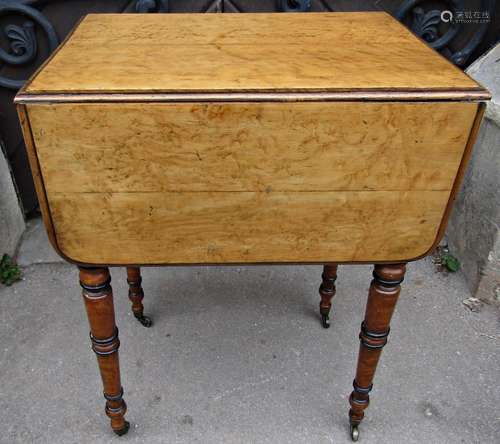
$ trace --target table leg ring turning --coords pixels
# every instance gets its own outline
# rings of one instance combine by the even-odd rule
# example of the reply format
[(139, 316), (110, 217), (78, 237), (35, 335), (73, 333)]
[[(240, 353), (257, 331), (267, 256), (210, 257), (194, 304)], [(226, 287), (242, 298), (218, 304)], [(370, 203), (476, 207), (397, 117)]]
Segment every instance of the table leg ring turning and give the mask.
[(349, 399), (351, 407), (349, 412), (351, 437), (353, 441), (357, 441), (359, 437), (359, 431), (358, 427), (364, 416), (364, 410), (368, 407), (370, 399), (369, 394), (373, 387), (372, 383), (378, 362), (383, 348), (386, 344), (390, 329), (389, 325), (400, 291), (400, 285), (403, 280), (406, 267), (405, 264), (394, 264), (390, 265), (375, 265), (372, 282), (370, 287), (364, 320), (361, 325), (360, 344), (356, 376), (353, 382), (353, 390)]
[(335, 282), (337, 278), (337, 270), (338, 266), (335, 264), (331, 264), (329, 265), (324, 265), (322, 276), (322, 282), (320, 286), (319, 291), (321, 297), (320, 306), (320, 313), (322, 325), (325, 329), (330, 327), (330, 312), (332, 304), (331, 302), (336, 293), (336, 289)]
[(144, 296), (144, 292), (142, 288), (142, 278), (140, 272), (140, 267), (127, 267), (127, 282), (129, 286), (129, 291), (128, 295), (130, 300), (132, 303), (132, 311), (135, 317), (143, 326), (148, 327), (152, 327), (152, 319), (149, 317), (144, 315), (144, 308), (142, 302)]
[(108, 268), (88, 268), (80, 267), (80, 282), (83, 289), (82, 293), (90, 326), (90, 335), (92, 348), (96, 355), (103, 383), (106, 402), (105, 413), (110, 418), (112, 430), (119, 436), (126, 434), (129, 429), (129, 424), (124, 418), (127, 408), (126, 404), (123, 398), (123, 390), (120, 380), (119, 355), (118, 351), (120, 344), (117, 327), (115, 321), (113, 298), (110, 275)]

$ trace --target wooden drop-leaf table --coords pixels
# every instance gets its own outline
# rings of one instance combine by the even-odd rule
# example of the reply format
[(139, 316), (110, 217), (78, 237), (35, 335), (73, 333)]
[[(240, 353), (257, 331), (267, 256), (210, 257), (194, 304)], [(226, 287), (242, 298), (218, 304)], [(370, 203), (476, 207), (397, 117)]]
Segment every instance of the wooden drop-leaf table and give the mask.
[(388, 338), (390, 319), (400, 292), (407, 262), (426, 256), (439, 242), (475, 140), (488, 92), (385, 13), (315, 13), (307, 14), (241, 14), (88, 15), (65, 42), (15, 97), (44, 221), (52, 245), (62, 257), (79, 266), (92, 343), (103, 379), (106, 408), (113, 430), (120, 435), (128, 432), (118, 360), (119, 343), (108, 266), (126, 266), (133, 314), (147, 327), (152, 323), (143, 313), (140, 266), (187, 264), (222, 264), (323, 263), (320, 310), (323, 327), (328, 327), (338, 263), (375, 263), (375, 267), (360, 335), (360, 349), (349, 413), (352, 439), (357, 439), (380, 354)]

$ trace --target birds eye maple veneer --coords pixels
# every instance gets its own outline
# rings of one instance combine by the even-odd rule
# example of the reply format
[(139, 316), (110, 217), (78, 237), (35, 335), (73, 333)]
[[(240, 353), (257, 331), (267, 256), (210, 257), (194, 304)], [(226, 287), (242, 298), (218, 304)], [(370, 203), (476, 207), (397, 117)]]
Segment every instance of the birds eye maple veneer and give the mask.
[(91, 339), (103, 379), (107, 413), (114, 431), (120, 435), (128, 431), (118, 361), (118, 340), (108, 266), (126, 266), (133, 312), (146, 327), (152, 323), (143, 313), (140, 265), (259, 263), (324, 263), (320, 310), (323, 327), (328, 327), (338, 263), (376, 263), (360, 337), (360, 350), (349, 415), (352, 439), (357, 439), (380, 353), (387, 340), (391, 315), (396, 303), (407, 262), (427, 255), (440, 240), (477, 132), (488, 92), (410, 33), (405, 27), (385, 13), (304, 14), (241, 14), (89, 15), (16, 97), (44, 221), (53, 247), (69, 261), (78, 265), (91, 331)]

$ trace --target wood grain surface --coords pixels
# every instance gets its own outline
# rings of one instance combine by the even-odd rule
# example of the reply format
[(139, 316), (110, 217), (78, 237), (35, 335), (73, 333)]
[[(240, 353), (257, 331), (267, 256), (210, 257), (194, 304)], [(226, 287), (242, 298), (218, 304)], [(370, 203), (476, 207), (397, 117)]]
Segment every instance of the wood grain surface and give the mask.
[(440, 226), (478, 107), (477, 103), (309, 103), (129, 104), (29, 105), (28, 111), (58, 246), (65, 255), (76, 262), (102, 264), (218, 263), (231, 262), (311, 262), (404, 261), (423, 254), (432, 246)]
[(216, 193), (185, 192), (139, 193), (55, 193), (49, 197), (59, 247), (66, 256), (83, 263), (142, 264), (278, 262), (314, 262), (391, 261), (415, 257), (427, 251), (434, 241), (450, 191), (396, 191), (338, 192), (286, 192), (260, 193), (254, 192)]
[(28, 107), (47, 192), (251, 191), (376, 190), (449, 190), (456, 173), (477, 107), (474, 103), (437, 103), (433, 104), (375, 103), (356, 104), (350, 103), (236, 103), (232, 104), (133, 104), (41, 105)]
[(397, 90), (430, 92), (443, 89), (464, 91), (483, 90), (479, 85), (427, 46), (390, 15), (380, 12), (357, 12), (353, 13), (261, 14), (107, 14), (87, 16), (66, 43), (28, 85), (24, 94), (87, 92), (169, 92), (316, 91)]

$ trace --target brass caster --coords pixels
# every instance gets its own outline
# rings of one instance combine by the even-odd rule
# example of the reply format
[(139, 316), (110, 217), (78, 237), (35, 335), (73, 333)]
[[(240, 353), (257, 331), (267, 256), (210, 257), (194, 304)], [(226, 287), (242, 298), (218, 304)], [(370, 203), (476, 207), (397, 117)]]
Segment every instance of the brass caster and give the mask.
[(115, 429), (113, 430), (116, 435), (121, 436), (125, 435), (129, 431), (130, 425), (128, 421), (125, 421), (124, 427), (122, 429), (116, 430)]
[(330, 327), (330, 323), (329, 316), (328, 314), (322, 314), (321, 312), (321, 321), (323, 328), (325, 328), (326, 329)]
[(148, 328), (152, 326), (153, 323), (151, 318), (142, 314), (134, 314), (135, 317), (143, 326)]
[(351, 438), (353, 442), (357, 442), (359, 438), (359, 430), (357, 425), (352, 425), (351, 424), (350, 429)]

